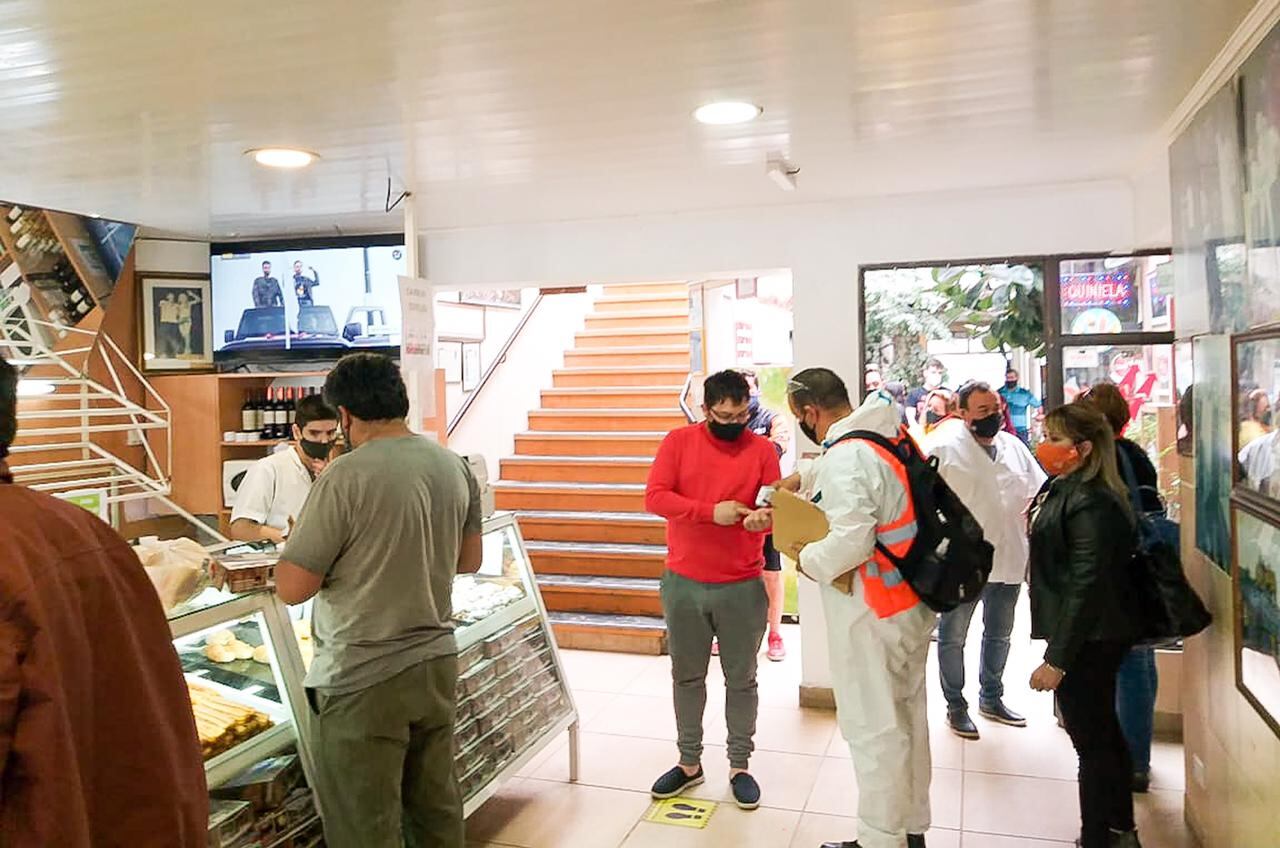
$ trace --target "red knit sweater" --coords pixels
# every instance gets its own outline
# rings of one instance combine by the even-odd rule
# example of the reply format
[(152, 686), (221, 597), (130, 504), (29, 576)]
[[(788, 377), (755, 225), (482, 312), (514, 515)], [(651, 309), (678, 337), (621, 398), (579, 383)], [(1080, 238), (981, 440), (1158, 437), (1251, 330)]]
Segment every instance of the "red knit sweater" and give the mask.
[(749, 579), (761, 573), (764, 534), (748, 532), (740, 523), (733, 526), (717, 526), (712, 519), (716, 503), (732, 499), (754, 509), (759, 488), (780, 479), (779, 461), (771, 442), (748, 431), (732, 443), (713, 437), (703, 423), (674, 430), (663, 440), (649, 475), (646, 492), (646, 510), (667, 519), (667, 568), (683, 576), (704, 583), (727, 583)]

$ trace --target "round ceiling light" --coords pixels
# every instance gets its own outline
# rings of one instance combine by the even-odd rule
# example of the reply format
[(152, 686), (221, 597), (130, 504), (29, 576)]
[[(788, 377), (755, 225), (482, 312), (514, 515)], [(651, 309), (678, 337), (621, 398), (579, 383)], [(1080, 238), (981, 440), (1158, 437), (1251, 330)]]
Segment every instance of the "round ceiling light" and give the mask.
[(245, 155), (251, 155), (258, 164), (269, 167), (288, 169), (295, 169), (308, 166), (319, 156), (315, 153), (301, 149), (295, 148), (267, 147), (247, 150)]
[(755, 119), (763, 112), (762, 108), (754, 104), (740, 101), (720, 101), (702, 105), (694, 113), (695, 119), (701, 123), (709, 125), (728, 125), (745, 123)]
[(53, 394), (55, 390), (55, 384), (47, 380), (36, 380), (23, 378), (18, 381), (17, 386), (17, 397), (37, 397)]

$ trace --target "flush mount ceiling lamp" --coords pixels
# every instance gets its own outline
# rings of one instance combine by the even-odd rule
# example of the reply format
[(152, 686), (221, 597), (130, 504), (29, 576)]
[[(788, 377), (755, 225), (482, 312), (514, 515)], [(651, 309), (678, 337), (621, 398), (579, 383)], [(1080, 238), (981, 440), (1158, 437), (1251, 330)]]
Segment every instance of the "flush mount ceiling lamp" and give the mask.
[(22, 378), (17, 382), (17, 396), (27, 398), (45, 396), (55, 393), (55, 384), (47, 380), (37, 380)]
[(718, 101), (703, 105), (693, 112), (695, 119), (702, 124), (718, 126), (746, 123), (755, 119), (764, 111), (761, 107), (751, 103), (739, 101)]
[(299, 169), (307, 166), (320, 157), (316, 153), (298, 148), (274, 147), (265, 147), (246, 150), (244, 155), (251, 156), (258, 164), (268, 167), (287, 169)]

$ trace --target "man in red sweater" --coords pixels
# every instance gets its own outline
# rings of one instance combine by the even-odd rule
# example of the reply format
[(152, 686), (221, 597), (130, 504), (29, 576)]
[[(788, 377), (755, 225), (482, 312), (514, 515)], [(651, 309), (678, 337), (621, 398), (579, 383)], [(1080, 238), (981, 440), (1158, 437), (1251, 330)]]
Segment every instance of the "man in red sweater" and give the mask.
[(713, 639), (718, 638), (725, 685), (731, 786), (739, 808), (754, 809), (759, 805), (760, 787), (747, 771), (758, 711), (757, 656), (767, 627), (768, 599), (762, 578), (764, 534), (769, 522), (753, 512), (760, 488), (780, 479), (778, 457), (770, 441), (746, 430), (750, 415), (748, 382), (738, 371), (722, 371), (705, 379), (703, 408), (707, 421), (670, 432), (663, 442), (649, 474), (645, 509), (667, 519), (667, 569), (663, 577), (661, 591), (672, 665), (674, 702), (678, 731), (679, 764), (656, 780), (651, 793), (656, 798), (671, 798), (704, 781), (701, 759), (707, 672)]

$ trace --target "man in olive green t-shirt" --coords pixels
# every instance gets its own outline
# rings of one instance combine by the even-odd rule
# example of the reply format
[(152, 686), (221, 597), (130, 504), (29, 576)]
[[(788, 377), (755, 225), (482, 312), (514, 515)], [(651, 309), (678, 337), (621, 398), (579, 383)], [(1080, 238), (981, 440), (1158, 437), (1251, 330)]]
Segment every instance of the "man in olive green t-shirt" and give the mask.
[(337, 411), (352, 452), (334, 461), (315, 482), (275, 570), (277, 593), (292, 605), (314, 596), (313, 630), (314, 658), (304, 682), (312, 715), (306, 731), (315, 768), (314, 787), (329, 848), (462, 847), (465, 841), (461, 799), (454, 769), (453, 734), (456, 709), (457, 651), (452, 629), (451, 591), (454, 574), (480, 568), (482, 512), (478, 486), (463, 458), (408, 430), (408, 394), (397, 367), (387, 357), (358, 353), (341, 359), (326, 378), (324, 396)]

